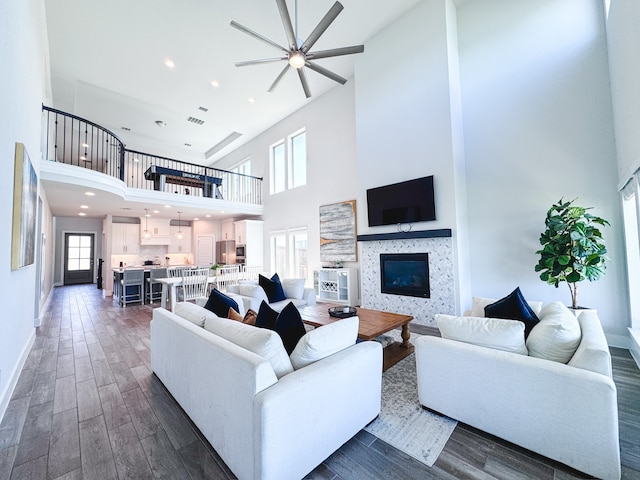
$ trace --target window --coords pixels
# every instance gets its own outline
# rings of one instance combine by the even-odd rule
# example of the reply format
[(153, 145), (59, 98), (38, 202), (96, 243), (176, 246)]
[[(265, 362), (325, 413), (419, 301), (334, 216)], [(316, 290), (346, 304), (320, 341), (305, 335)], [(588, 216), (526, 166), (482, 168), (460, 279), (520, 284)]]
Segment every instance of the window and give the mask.
[(285, 190), (286, 181), (285, 154), (285, 146), (284, 141), (271, 147), (270, 171), (271, 175), (270, 188), (270, 193), (273, 194), (281, 192)]
[(306, 184), (307, 170), (307, 161), (306, 132), (302, 129), (289, 136), (287, 143), (283, 140), (275, 144), (270, 147), (270, 193), (275, 194), (290, 189), (296, 188)]
[(306, 148), (306, 134), (303, 130), (302, 132), (292, 135), (289, 140), (290, 148), (290, 160), (288, 164), (289, 168), (288, 177), (288, 185), (290, 189), (298, 187), (306, 184), (306, 165), (307, 161)]
[(307, 255), (307, 228), (296, 228), (287, 230), (270, 232), (271, 269), (272, 273), (278, 273), (281, 278), (303, 278), (308, 279), (309, 273)]
[[(629, 292), (636, 292), (640, 291), (640, 195), (640, 187), (637, 172), (625, 186), (622, 191), (623, 213), (625, 232), (625, 239), (627, 258), (627, 271)], [(640, 329), (640, 297), (632, 293), (630, 296), (630, 308), (632, 329)]]

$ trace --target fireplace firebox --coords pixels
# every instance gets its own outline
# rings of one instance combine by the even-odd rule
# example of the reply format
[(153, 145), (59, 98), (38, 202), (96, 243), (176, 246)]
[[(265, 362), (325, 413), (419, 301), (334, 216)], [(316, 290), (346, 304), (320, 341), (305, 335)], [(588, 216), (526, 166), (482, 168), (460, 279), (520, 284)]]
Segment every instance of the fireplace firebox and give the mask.
[(381, 292), (390, 294), (426, 298), (430, 298), (428, 255), (427, 253), (410, 253), (406, 254), (380, 254)]

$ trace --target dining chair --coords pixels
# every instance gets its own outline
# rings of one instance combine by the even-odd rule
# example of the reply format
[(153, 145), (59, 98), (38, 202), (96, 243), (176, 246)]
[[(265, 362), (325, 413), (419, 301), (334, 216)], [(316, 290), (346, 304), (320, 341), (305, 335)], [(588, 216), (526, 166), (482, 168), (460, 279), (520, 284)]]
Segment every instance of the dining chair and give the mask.
[(183, 271), (181, 284), (182, 290), (182, 301), (192, 301), (201, 298), (207, 298), (207, 292), (209, 280), (209, 268), (195, 268)]
[(257, 281), (259, 274), (263, 272), (262, 266), (248, 266), (244, 265), (242, 273), (242, 280), (249, 281)]
[(167, 268), (152, 268), (150, 272), (149, 278), (146, 279), (147, 284), (146, 293), (146, 300), (148, 303), (152, 303), (157, 300), (160, 300), (162, 295), (162, 284), (156, 280), (159, 278), (167, 278), (168, 275)]
[(217, 278), (216, 277), (217, 288), (221, 291), (226, 291), (226, 287), (229, 285), (234, 285), (238, 284), (240, 271), (240, 265), (228, 265), (222, 267), (218, 269)]
[(144, 269), (125, 269), (122, 276), (121, 285), (120, 305), (123, 307), (130, 303), (144, 303)]

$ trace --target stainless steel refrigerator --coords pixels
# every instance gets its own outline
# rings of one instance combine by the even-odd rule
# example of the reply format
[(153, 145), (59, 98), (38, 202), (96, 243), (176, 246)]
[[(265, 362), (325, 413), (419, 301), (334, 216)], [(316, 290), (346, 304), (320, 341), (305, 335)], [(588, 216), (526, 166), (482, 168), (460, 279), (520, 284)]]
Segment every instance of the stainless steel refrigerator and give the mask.
[(236, 263), (236, 251), (235, 240), (216, 241), (216, 262), (220, 264), (231, 265)]

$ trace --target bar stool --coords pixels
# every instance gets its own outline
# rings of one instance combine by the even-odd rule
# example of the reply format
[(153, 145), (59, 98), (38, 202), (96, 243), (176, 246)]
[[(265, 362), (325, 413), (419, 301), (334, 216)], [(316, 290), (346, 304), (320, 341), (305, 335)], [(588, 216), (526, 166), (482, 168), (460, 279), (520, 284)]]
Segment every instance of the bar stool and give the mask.
[(144, 269), (125, 269), (121, 283), (120, 305), (125, 308), (128, 303), (135, 303), (137, 302), (144, 303)]
[(146, 294), (145, 298), (148, 303), (152, 303), (157, 300), (160, 300), (162, 295), (162, 284), (155, 279), (160, 278), (167, 278), (168, 273), (166, 268), (155, 268), (150, 270), (149, 276), (146, 280), (147, 283)]

